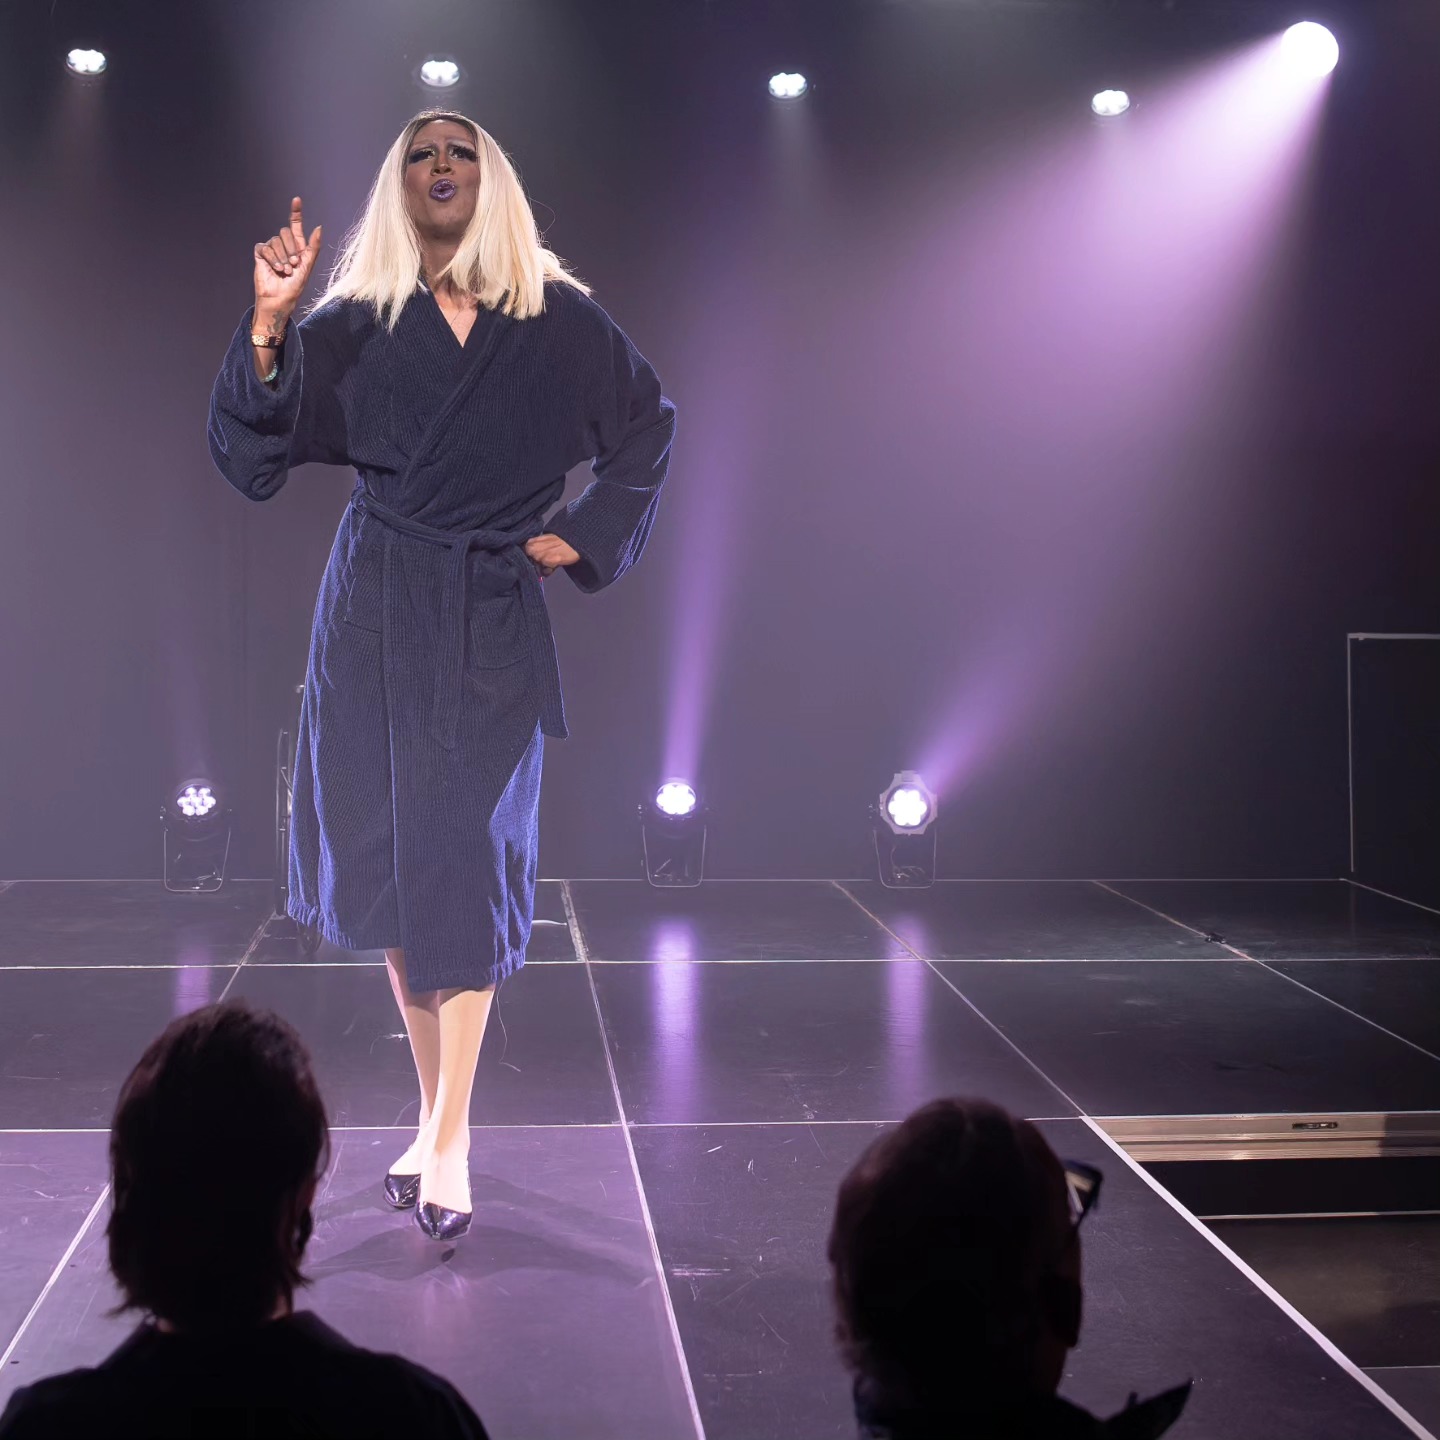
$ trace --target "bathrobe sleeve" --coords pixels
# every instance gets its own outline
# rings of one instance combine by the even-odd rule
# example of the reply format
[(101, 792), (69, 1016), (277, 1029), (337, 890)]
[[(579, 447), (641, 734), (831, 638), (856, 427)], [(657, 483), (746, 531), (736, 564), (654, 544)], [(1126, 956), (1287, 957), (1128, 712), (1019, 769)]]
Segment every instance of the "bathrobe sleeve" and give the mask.
[(589, 432), (594, 452), (591, 468), (595, 478), (578, 499), (552, 517), (546, 529), (571, 545), (581, 555), (581, 561), (565, 571), (581, 590), (590, 594), (614, 582), (639, 559), (654, 521), (660, 491), (666, 477), (675, 427), (675, 407), (662, 393), (657, 374), (622, 331), (612, 325), (609, 360), (597, 378)]
[(283, 487), (291, 467), (311, 462), (348, 464), (346, 420), (338, 387), (343, 368), (330, 306), (291, 325), (280, 355), (280, 373), (273, 387), (263, 384), (255, 373), (250, 338), (254, 309), (247, 312), (233, 338), (212, 389), (208, 433), (211, 456), (225, 479), (246, 497), (258, 501), (270, 498)]

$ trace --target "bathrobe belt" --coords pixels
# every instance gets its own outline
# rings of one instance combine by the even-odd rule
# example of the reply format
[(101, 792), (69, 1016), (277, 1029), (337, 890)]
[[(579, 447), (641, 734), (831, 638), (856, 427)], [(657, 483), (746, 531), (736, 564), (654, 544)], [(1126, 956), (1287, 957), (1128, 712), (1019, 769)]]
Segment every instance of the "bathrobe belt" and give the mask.
[[(517, 578), (533, 679), (540, 690), (540, 726), (544, 734), (560, 739), (566, 736), (556, 651), (538, 572), (523, 548), (526, 541), (543, 532), (538, 524), (512, 530), (480, 528), (459, 532), (437, 528), (397, 513), (360, 488), (351, 499), (354, 507), (392, 530), (451, 551), (441, 598), (440, 631), (431, 731), (445, 748), (456, 747), (465, 671), (469, 554), (476, 549), (492, 553), (508, 563)], [(389, 588), (389, 569), (387, 565), (385, 585)]]

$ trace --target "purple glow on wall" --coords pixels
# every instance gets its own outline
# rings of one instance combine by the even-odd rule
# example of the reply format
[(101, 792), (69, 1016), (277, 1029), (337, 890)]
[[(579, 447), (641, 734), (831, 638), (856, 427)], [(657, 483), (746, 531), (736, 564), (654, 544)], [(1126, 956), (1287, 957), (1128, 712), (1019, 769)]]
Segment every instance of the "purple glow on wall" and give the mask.
[[(814, 126), (804, 104), (769, 105), (768, 150), (763, 188), (755, 192), (753, 174), (738, 178), (742, 188), (718, 225), (712, 215), (692, 246), (710, 280), (698, 290), (703, 306), (684, 328), (704, 348), (684, 366), (692, 378), (684, 421), (684, 472), (674, 489), (667, 523), (675, 561), (664, 755), (664, 772), (703, 780), (703, 751), (715, 683), (747, 554), (742, 529), (753, 522), (755, 472), (764, 465), (767, 430), (775, 406), (784, 405), (785, 385), (776, 333), (783, 324), (783, 297), (795, 254), (792, 228), (813, 206), (818, 172)], [(732, 158), (716, 159), (714, 186), (723, 190)]]
[(751, 389), (742, 346), (734, 340), (737, 320), (732, 310), (696, 325), (693, 332), (713, 337), (715, 343), (701, 369), (707, 382), (698, 386), (687, 419), (687, 459), (684, 480), (668, 518), (675, 558), (663, 769), (668, 775), (699, 775), (714, 679), (720, 666), (725, 615), (735, 577), (736, 528), (751, 455), (746, 427), (759, 399)]
[[(941, 276), (934, 299), (954, 324), (930, 330), (923, 364), (953, 378), (955, 394), (943, 423), (983, 436), (994, 453), (994, 473), (969, 486), (957, 514), (992, 527), (1011, 545), (1024, 536), (1028, 563), (994, 577), (992, 594), (1003, 632), (990, 633), (987, 615), (962, 617), (970, 632), (965, 673), (952, 694), (925, 717), (935, 723), (917, 752), (923, 771), (942, 796), (1041, 722), (1053, 724), (1067, 688), (1092, 706), (1104, 700), (1085, 667), (1110, 642), (1106, 626), (1150, 602), (1137, 583), (1164, 594), (1164, 551), (1218, 502), (1183, 470), (1188, 436), (1233, 430), (1263, 395), (1255, 345), (1285, 295), (1283, 263), (1305, 178), (1324, 82), (1295, 76), (1276, 39), (1180, 78), (1115, 125), (1091, 122), (962, 179), (908, 270)], [(937, 656), (939, 674), (958, 673)]]

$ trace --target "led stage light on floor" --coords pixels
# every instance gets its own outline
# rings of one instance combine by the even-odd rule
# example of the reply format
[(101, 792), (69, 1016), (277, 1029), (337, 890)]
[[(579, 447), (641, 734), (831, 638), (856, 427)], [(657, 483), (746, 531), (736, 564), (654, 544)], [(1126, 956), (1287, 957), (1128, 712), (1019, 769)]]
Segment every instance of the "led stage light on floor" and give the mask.
[(161, 812), (163, 831), (163, 877), (166, 890), (179, 892), (216, 891), (223, 885), (233, 829), (233, 812), (222, 803), (223, 793), (212, 780), (199, 777), (182, 782), (172, 793)]
[(698, 803), (698, 798), (693, 788), (684, 782), (666, 782), (657, 792), (655, 799), (655, 807), (668, 816), (679, 818), (688, 815), (694, 811)]
[(694, 787), (685, 781), (671, 780), (661, 785), (650, 802), (639, 807), (645, 875), (651, 885), (662, 888), (699, 886), (703, 878), (707, 832), (707, 817)]
[(1312, 78), (1321, 78), (1333, 71), (1339, 59), (1339, 46), (1333, 34), (1325, 27), (1315, 22), (1305, 21), (1292, 26), (1285, 32), (1282, 41), (1282, 52), (1289, 67), (1298, 74)]
[(1131, 105), (1131, 100), (1127, 93), (1121, 90), (1105, 90), (1095, 95), (1092, 100), (1091, 107), (1095, 114), (1102, 117), (1115, 117), (1127, 112)]
[(423, 83), (433, 88), (447, 88), (456, 85), (461, 77), (460, 67), (453, 59), (439, 57), (433, 57), (424, 61), (420, 67), (420, 77)]
[(796, 73), (780, 73), (771, 77), (769, 84), (769, 92), (775, 99), (790, 100), (801, 98), (808, 91), (808, 81), (804, 75)]
[(887, 823), (895, 833), (922, 833), (933, 823), (937, 813), (937, 798), (915, 771), (904, 771), (897, 774), (881, 797), (881, 808)]
[(78, 48), (69, 51), (66, 60), (67, 67), (74, 73), (87, 76), (101, 74), (107, 67), (108, 61), (104, 53), (97, 50)]
[(219, 803), (211, 787), (207, 784), (199, 784), (192, 783), (186, 785), (175, 798), (175, 806), (186, 821), (202, 820), (209, 816)]
[(923, 888), (934, 884), (936, 865), (938, 801), (936, 796), (916, 771), (903, 771), (896, 774), (871, 810), (872, 828), (880, 881), (888, 888)]

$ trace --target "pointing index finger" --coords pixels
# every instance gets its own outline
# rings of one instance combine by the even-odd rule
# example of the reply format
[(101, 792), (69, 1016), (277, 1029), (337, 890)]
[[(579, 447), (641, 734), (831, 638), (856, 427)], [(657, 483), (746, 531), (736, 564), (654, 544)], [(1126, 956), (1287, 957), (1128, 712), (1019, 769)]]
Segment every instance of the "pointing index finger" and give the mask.
[(292, 199), (290, 215), (289, 227), (300, 249), (305, 248), (305, 233), (304, 229), (301, 197), (296, 196)]

